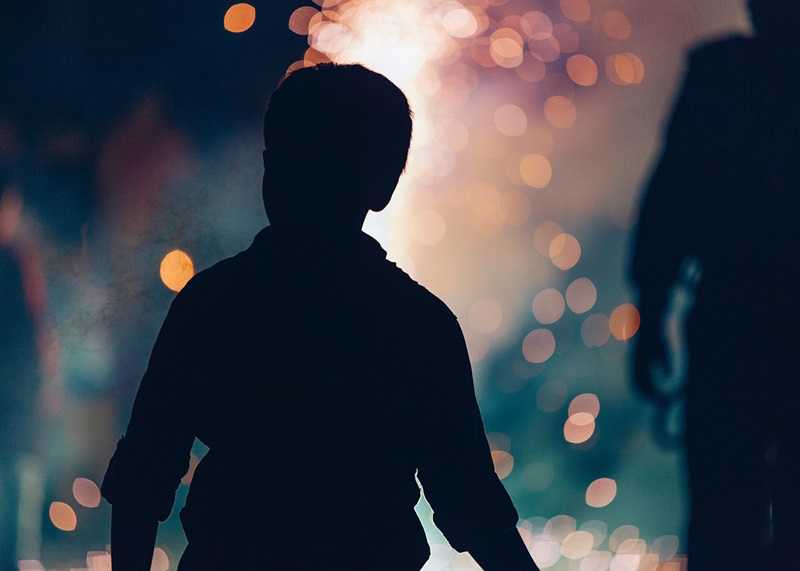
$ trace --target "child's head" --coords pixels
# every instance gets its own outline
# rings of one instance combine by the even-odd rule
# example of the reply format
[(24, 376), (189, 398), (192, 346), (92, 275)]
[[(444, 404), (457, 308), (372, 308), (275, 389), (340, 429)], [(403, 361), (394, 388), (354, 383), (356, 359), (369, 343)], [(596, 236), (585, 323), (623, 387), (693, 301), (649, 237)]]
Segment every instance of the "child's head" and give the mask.
[(284, 78), (270, 99), (264, 122), (265, 138), (263, 199), (271, 223), (296, 223), (301, 219), (317, 222), (361, 222), (368, 210), (381, 210), (388, 202), (405, 166), (411, 136), (412, 124), (408, 102), (401, 90), (385, 77), (360, 65), (340, 65), (329, 63), (297, 70)]

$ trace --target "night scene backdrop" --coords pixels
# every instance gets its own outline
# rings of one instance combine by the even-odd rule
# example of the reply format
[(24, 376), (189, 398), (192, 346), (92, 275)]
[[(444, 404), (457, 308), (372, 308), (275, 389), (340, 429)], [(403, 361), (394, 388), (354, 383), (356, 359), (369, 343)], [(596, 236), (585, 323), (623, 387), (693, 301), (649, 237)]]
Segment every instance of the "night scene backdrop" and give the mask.
[[(174, 295), (195, 272), (245, 248), (266, 221), (261, 202), (261, 121), (269, 94), (286, 71), (323, 61), (360, 62), (390, 78), (408, 95), (415, 119), (410, 161), (392, 203), (383, 213), (370, 215), (365, 226), (399, 266), (452, 307), (467, 338), (479, 398), (497, 470), (520, 512), (522, 534), (540, 568), (562, 571), (680, 570), (685, 566), (686, 499), (680, 439), (680, 407), (662, 411), (636, 396), (630, 385), (630, 347), (640, 321), (628, 277), (631, 234), (644, 184), (660, 148), (662, 131), (691, 45), (733, 33), (750, 33), (744, 4), (733, 0), (318, 0), (317, 4), (289, 1), (114, 2), (5, 0), (0, 21), (0, 163), (3, 167), (0, 241), (20, 259), (26, 298), (35, 316), (41, 385), (35, 410), (36, 447), (24, 461), (20, 537), (21, 569), (109, 569), (110, 506), (100, 499), (98, 485), (127, 418), (156, 333)], [(184, 479), (172, 517), (160, 527), (153, 570), (175, 569), (185, 543), (177, 515), (191, 481), (191, 469)], [(435, 545), (426, 569), (478, 569), (468, 556), (454, 553), (430, 523), (430, 509), (417, 507)], [(673, 343), (680, 359), (680, 317), (691, 301), (689, 292), (675, 292)], [(308, 514), (308, 535), (325, 534), (326, 514)], [(308, 162), (327, 151), (308, 141)], [(321, 101), (309, 114), (334, 112)]]

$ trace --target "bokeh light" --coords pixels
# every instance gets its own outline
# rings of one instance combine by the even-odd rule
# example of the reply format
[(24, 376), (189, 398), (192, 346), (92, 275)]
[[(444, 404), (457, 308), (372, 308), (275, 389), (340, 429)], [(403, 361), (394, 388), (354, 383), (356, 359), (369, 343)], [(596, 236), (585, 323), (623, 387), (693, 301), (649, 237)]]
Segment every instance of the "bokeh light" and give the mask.
[(591, 16), (591, 7), (588, 0), (560, 0), (560, 6), (563, 13), (567, 18), (575, 22), (585, 22), (589, 20)]
[(589, 87), (596, 83), (598, 76), (598, 68), (594, 61), (588, 56), (580, 54), (571, 55), (567, 60), (566, 67), (568, 75), (577, 85)]
[(574, 560), (581, 559), (587, 556), (592, 550), (594, 542), (594, 538), (592, 534), (586, 531), (574, 531), (567, 536), (562, 543), (561, 552), (564, 557)]
[(604, 31), (610, 38), (621, 40), (629, 38), (631, 34), (631, 23), (625, 14), (618, 10), (606, 10), (601, 17), (601, 24)]
[(299, 35), (308, 35), (310, 31), (310, 23), (314, 17), (320, 14), (315, 8), (308, 6), (304, 6), (299, 8), (298, 8), (291, 14), (288, 25), (290, 30)]
[(546, 361), (553, 355), (555, 348), (555, 339), (552, 333), (546, 329), (541, 328), (532, 331), (524, 338), (522, 346), (523, 354), (526, 360), (532, 363), (542, 363)]
[(100, 490), (94, 482), (85, 478), (76, 478), (73, 483), (72, 489), (75, 500), (81, 505), (85, 507), (92, 508), (98, 507), (101, 500), (101, 495)]
[(494, 465), (495, 471), (501, 480), (507, 477), (513, 469), (514, 465), (514, 459), (512, 455), (507, 452), (500, 450), (493, 450), (491, 454)]
[(194, 265), (191, 258), (186, 253), (181, 250), (176, 249), (168, 253), (162, 260), (160, 267), (160, 277), (165, 286), (174, 291), (180, 292), (186, 284), (194, 276)]
[(112, 571), (112, 562), (110, 553), (106, 551), (88, 551), (86, 557), (86, 564), (89, 571)]
[(168, 571), (170, 568), (170, 561), (168, 556), (164, 549), (160, 547), (155, 547), (153, 557), (151, 564), (151, 571)]
[(568, 414), (571, 416), (578, 413), (586, 413), (590, 415), (594, 418), (598, 416), (600, 409), (600, 403), (598, 398), (595, 394), (589, 393), (585, 393), (575, 397), (571, 402), (568, 408)]
[(514, 137), (519, 136), (524, 134), (527, 128), (527, 117), (525, 113), (519, 106), (511, 104), (507, 104), (499, 107), (495, 110), (494, 117), (494, 124), (500, 132), (507, 136)]
[(593, 434), (595, 430), (595, 419), (591, 414), (584, 412), (580, 412), (570, 415), (565, 424), (563, 429), (565, 441), (574, 444), (579, 444), (587, 441)]
[(562, 227), (554, 221), (546, 221), (537, 226), (534, 232), (533, 239), (535, 249), (542, 255), (548, 257), (550, 256), (550, 248), (552, 243), (555, 238), (563, 233)]
[(584, 320), (581, 327), (581, 338), (588, 347), (598, 347), (604, 345), (609, 339), (611, 334), (608, 317), (601, 313), (597, 313), (591, 315)]
[(546, 187), (550, 182), (552, 175), (552, 168), (548, 159), (540, 154), (529, 154), (524, 157), (520, 164), (519, 171), (524, 183), (533, 188), (541, 189)]
[(568, 307), (576, 314), (584, 313), (590, 310), (595, 304), (597, 297), (597, 292), (593, 283), (587, 278), (578, 278), (571, 283), (567, 288), (565, 296)]
[(619, 306), (612, 311), (609, 320), (609, 325), (611, 332), (616, 339), (621, 340), (626, 340), (631, 338), (638, 331), (640, 323), (640, 316), (638, 310), (631, 303), (626, 303)]
[(617, 486), (616, 481), (610, 478), (599, 478), (591, 483), (587, 488), (585, 497), (587, 505), (596, 508), (604, 507), (610, 504), (616, 496), (617, 490)]
[(256, 17), (256, 10), (252, 5), (245, 3), (239, 3), (231, 6), (226, 12), (224, 18), (224, 28), (228, 31), (234, 33), (240, 33), (246, 31), (254, 24)]
[(639, 530), (636, 526), (630, 525), (624, 525), (617, 528), (610, 536), (608, 542), (610, 551), (617, 552), (621, 546), (627, 541), (632, 539), (634, 540), (639, 539)]
[(554, 127), (561, 129), (569, 129), (574, 125), (577, 115), (575, 107), (572, 102), (566, 97), (559, 95), (555, 95), (547, 99), (544, 104), (544, 115), (548, 122)]
[(564, 313), (565, 305), (564, 298), (558, 290), (551, 288), (547, 288), (536, 295), (532, 304), (532, 311), (539, 322), (543, 324), (551, 324), (559, 320)]
[(553, 238), (550, 244), (548, 254), (553, 264), (558, 268), (562, 270), (566, 270), (570, 269), (576, 265), (580, 259), (581, 251), (580, 245), (577, 239), (569, 233), (561, 233)]
[(77, 517), (72, 507), (65, 503), (56, 501), (51, 503), (49, 510), (49, 516), (52, 523), (55, 527), (63, 531), (72, 531), (76, 529), (77, 523)]

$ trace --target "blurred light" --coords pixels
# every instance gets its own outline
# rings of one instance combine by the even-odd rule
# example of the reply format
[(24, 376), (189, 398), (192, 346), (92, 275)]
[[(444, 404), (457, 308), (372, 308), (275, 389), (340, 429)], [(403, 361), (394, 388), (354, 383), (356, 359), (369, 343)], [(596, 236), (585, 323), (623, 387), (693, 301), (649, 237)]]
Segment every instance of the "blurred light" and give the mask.
[(641, 83), (644, 77), (645, 70), (644, 69), (644, 65), (641, 59), (636, 55), (630, 52), (625, 52), (621, 55), (624, 57), (630, 62), (634, 69), (634, 73), (632, 83), (636, 84)]
[(525, 133), (527, 126), (527, 117), (524, 111), (516, 105), (510, 104), (499, 106), (495, 111), (494, 116), (494, 123), (497, 129), (506, 136), (519, 136)]
[(508, 28), (501, 28), (492, 33), (490, 40), (490, 54), (495, 63), (500, 66), (506, 68), (513, 68), (521, 64), (523, 59), (523, 41), (520, 35), (512, 29)]
[(617, 549), (617, 553), (634, 553), (642, 555), (646, 552), (647, 548), (646, 544), (643, 539), (635, 538), (624, 539)]
[(446, 230), (446, 224), (444, 218), (436, 211), (430, 209), (426, 209), (418, 212), (410, 219), (409, 232), (413, 240), (421, 245), (428, 246), (432, 246), (440, 242), (444, 237)]
[(480, 37), (470, 43), (469, 50), (470, 55), (473, 61), (480, 66), (488, 68), (496, 67), (497, 63), (492, 56), (491, 51), (491, 43), (490, 38)]
[(604, 507), (610, 504), (615, 498), (617, 491), (617, 485), (614, 479), (608, 478), (601, 478), (592, 482), (586, 490), (585, 498), (587, 505), (596, 508)]
[(589, 393), (585, 393), (575, 397), (571, 402), (568, 409), (568, 414), (571, 415), (579, 413), (589, 413), (594, 419), (598, 416), (600, 409), (600, 405), (598, 397), (596, 395)]
[(623, 543), (625, 541), (629, 539), (639, 539), (639, 531), (637, 527), (630, 525), (619, 526), (609, 537), (609, 550), (616, 552)]
[(568, 306), (574, 313), (579, 314), (584, 313), (592, 308), (596, 302), (597, 294), (594, 284), (588, 278), (578, 278), (567, 287), (566, 294), (566, 302)]
[(534, 232), (533, 240), (535, 249), (542, 255), (549, 257), (550, 247), (554, 238), (564, 232), (561, 226), (555, 222), (551, 221), (546, 221), (537, 226)]
[(541, 328), (531, 331), (524, 339), (522, 345), (522, 351), (525, 358), (528, 362), (535, 363), (541, 363), (546, 361), (553, 355), (555, 348), (555, 339), (552, 333), (546, 329)]
[(576, 520), (570, 516), (561, 514), (549, 519), (544, 526), (542, 533), (548, 539), (561, 543), (572, 533), (576, 530)]
[(595, 551), (587, 555), (582, 561), (578, 571), (608, 571), (609, 566), (612, 559), (611, 553), (606, 551)]
[(580, 37), (577, 31), (570, 24), (561, 22), (553, 26), (553, 35), (558, 42), (562, 53), (574, 53), (579, 49), (580, 43)]
[(330, 58), (325, 54), (311, 47), (305, 51), (303, 63), (305, 67), (310, 67), (322, 63), (326, 63), (330, 61)]
[(304, 6), (295, 10), (291, 15), (289, 21), (289, 29), (293, 32), (300, 35), (308, 35), (310, 31), (309, 26), (311, 19), (319, 13), (315, 8), (308, 6)]
[(230, 7), (226, 12), (224, 18), (224, 26), (226, 30), (235, 33), (240, 33), (249, 29), (255, 21), (256, 15), (256, 10), (252, 5), (245, 3), (238, 3)]
[(494, 462), (494, 468), (498, 478), (502, 480), (510, 474), (513, 468), (514, 460), (512, 455), (502, 450), (493, 450), (491, 453), (493, 464)]
[(587, 0), (560, 0), (560, 6), (563, 13), (567, 18), (575, 22), (583, 22), (588, 21), (591, 15), (591, 6)]
[(20, 560), (18, 563), (18, 567), (19, 571), (46, 571), (44, 565), (40, 561), (36, 560)]
[(527, 43), (531, 53), (537, 59), (543, 62), (552, 62), (558, 59), (561, 54), (561, 48), (559, 42), (555, 37), (551, 35), (543, 39), (532, 39)]
[(490, 299), (481, 299), (472, 304), (469, 311), (468, 320), (471, 328), (476, 331), (483, 333), (490, 333), (498, 329), (503, 320), (503, 311), (501, 306), (496, 300)]
[(565, 307), (564, 299), (560, 292), (553, 288), (548, 288), (537, 294), (532, 303), (532, 310), (534, 315), (539, 322), (543, 324), (551, 324), (557, 321), (563, 314)]
[(607, 526), (605, 522), (597, 520), (590, 520), (581, 525), (579, 529), (587, 531), (593, 535), (594, 539), (594, 547), (597, 547), (604, 541), (607, 534)]
[(523, 32), (529, 39), (542, 40), (549, 38), (553, 35), (553, 25), (551, 20), (545, 13), (538, 11), (531, 11), (523, 15), (520, 19), (520, 26)]
[(566, 422), (563, 429), (565, 440), (573, 444), (580, 444), (590, 439), (595, 429), (595, 423), (594, 418), (591, 414), (582, 412), (570, 415)]
[(554, 127), (561, 129), (566, 129), (570, 128), (574, 125), (576, 118), (576, 110), (574, 104), (566, 97), (557, 95), (547, 98), (544, 104), (544, 115), (548, 122)]
[(590, 553), (593, 547), (594, 539), (591, 533), (584, 531), (575, 531), (568, 535), (564, 540), (561, 547), (561, 552), (563, 556), (569, 559), (581, 559)]
[(511, 439), (507, 434), (500, 432), (491, 432), (486, 435), (489, 445), (492, 450), (501, 450), (506, 452), (510, 452), (511, 443)]
[(536, 397), (537, 407), (544, 412), (555, 412), (561, 408), (565, 404), (568, 394), (567, 388), (565, 384), (559, 381), (547, 381), (537, 390)]
[(638, 330), (640, 323), (640, 318), (638, 310), (631, 303), (626, 303), (619, 306), (613, 310), (609, 319), (609, 326), (612, 333), (617, 340), (626, 340), (632, 337)]
[(155, 547), (153, 557), (151, 565), (151, 571), (168, 571), (170, 567), (170, 563), (169, 558), (164, 550), (159, 547)]
[(72, 489), (74, 497), (79, 504), (88, 508), (94, 508), (99, 506), (101, 499), (101, 494), (97, 485), (91, 480), (84, 478), (76, 478), (73, 483)]
[(549, 256), (553, 264), (558, 268), (562, 270), (567, 270), (575, 266), (580, 259), (581, 251), (580, 245), (576, 238), (570, 234), (562, 233), (554, 237), (549, 247)]
[(536, 154), (529, 154), (522, 159), (519, 169), (521, 177), (526, 184), (531, 187), (541, 189), (547, 186), (552, 176), (552, 168), (548, 159), (542, 155)]
[(550, 462), (542, 461), (536, 461), (527, 465), (520, 476), (521, 485), (529, 491), (540, 492), (548, 488), (552, 483), (555, 473), (553, 466)]
[(607, 342), (611, 335), (608, 318), (603, 313), (597, 313), (586, 318), (581, 327), (581, 338), (588, 347), (598, 347), (603, 345)]
[(163, 259), (160, 265), (160, 276), (163, 283), (170, 289), (177, 292), (181, 291), (186, 284), (194, 276), (194, 266), (192, 260), (186, 253), (181, 250), (176, 249), (168, 253)]
[(89, 551), (86, 556), (86, 561), (89, 571), (112, 571), (112, 561), (110, 553), (103, 551)]
[(538, 567), (543, 568), (551, 567), (557, 563), (561, 556), (561, 547), (559, 543), (554, 541), (537, 541), (530, 550), (530, 553), (535, 562)]
[(49, 509), (49, 516), (51, 521), (56, 528), (65, 531), (72, 531), (76, 528), (77, 522), (77, 518), (73, 509), (68, 505), (62, 502), (52, 502)]
[(322, 52), (331, 57), (344, 51), (349, 47), (352, 40), (352, 36), (347, 28), (337, 23), (331, 22), (323, 22), (311, 33), (313, 37), (314, 48)]
[(458, 38), (466, 38), (475, 34), (478, 30), (478, 23), (474, 15), (466, 8), (458, 2), (454, 1), (445, 1), (437, 7), (435, 14), (438, 21), (451, 36)]
[(535, 57), (530, 52), (524, 53), (522, 62), (515, 69), (516, 74), (524, 81), (531, 83), (541, 81), (546, 75), (546, 64)]
[(605, 67), (606, 74), (611, 81), (618, 85), (628, 85), (640, 83), (643, 79), (644, 75), (644, 65), (640, 58), (634, 54), (628, 52), (620, 54), (606, 56)]
[(598, 76), (598, 68), (594, 61), (589, 56), (579, 54), (568, 57), (566, 64), (567, 73), (571, 80), (578, 85), (585, 86), (590, 86), (596, 83)]
[(608, 571), (639, 571), (640, 567), (641, 558), (638, 554), (622, 553), (614, 556)]
[(671, 535), (659, 536), (652, 544), (652, 551), (658, 554), (661, 559), (665, 561), (673, 558), (677, 554), (679, 547), (679, 540), (677, 536)]
[(617, 10), (608, 10), (601, 15), (601, 24), (604, 31), (610, 38), (622, 40), (629, 38), (631, 33), (631, 25), (629, 20), (625, 14)]

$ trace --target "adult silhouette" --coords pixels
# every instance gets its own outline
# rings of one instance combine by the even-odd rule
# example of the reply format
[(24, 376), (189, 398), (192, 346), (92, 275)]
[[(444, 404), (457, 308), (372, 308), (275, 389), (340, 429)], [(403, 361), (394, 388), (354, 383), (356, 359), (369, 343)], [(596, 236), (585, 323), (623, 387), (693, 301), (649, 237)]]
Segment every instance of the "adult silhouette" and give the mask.
[(800, 316), (800, 260), (795, 251), (800, 243), (800, 201), (796, 196), (800, 174), (800, 49), (795, 36), (800, 30), (800, 12), (792, 0), (750, 0), (755, 37), (732, 37), (702, 46), (691, 53), (687, 74), (669, 124), (663, 154), (650, 180), (641, 211), (633, 261), (633, 279), (640, 289), (641, 327), (635, 352), (635, 382), (645, 395), (662, 400), (653, 376), (653, 364), (669, 368), (662, 327), (668, 292), (688, 256), (699, 262), (702, 272), (686, 327), (689, 364), (686, 386), (686, 447), (690, 498), (689, 559), (692, 569), (795, 569), (800, 548), (800, 490), (795, 482), (800, 466), (800, 426), (796, 421), (800, 390), (795, 332)]
[(387, 260), (379, 244), (359, 230), (368, 211), (385, 208), (404, 168), (411, 135), (410, 111), (404, 94), (384, 77), (361, 66), (324, 64), (292, 72), (272, 95), (265, 117), (263, 198), (270, 225), (260, 232), (247, 250), (196, 275), (175, 298), (157, 339), (126, 430), (110, 463), (102, 492), (112, 504), (112, 555), (115, 571), (149, 570), (158, 520), (168, 517), (195, 437), (210, 447), (197, 468), (181, 518), (188, 541), (179, 571), (218, 570), (233, 565), (269, 569), (420, 569), (430, 555), (425, 535), (413, 509), (420, 496), (416, 473), (434, 510), (434, 521), (457, 550), (468, 550), (485, 569), (509, 570), (536, 569), (516, 529), (517, 512), (494, 471), (475, 397), (468, 358), (457, 320), (444, 304)]

